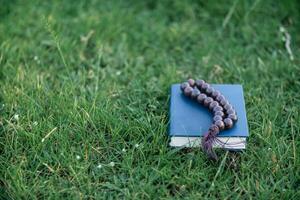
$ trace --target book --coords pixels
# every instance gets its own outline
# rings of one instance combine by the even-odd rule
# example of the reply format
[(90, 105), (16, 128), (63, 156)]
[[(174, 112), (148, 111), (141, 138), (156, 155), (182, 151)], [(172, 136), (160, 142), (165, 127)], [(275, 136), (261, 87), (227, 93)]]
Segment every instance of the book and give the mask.
[[(180, 84), (173, 84), (171, 87), (170, 108), (169, 117), (169, 131), (170, 141), (169, 145), (173, 147), (196, 147), (201, 146), (201, 138), (208, 130), (213, 121), (213, 114), (208, 109), (197, 102), (197, 101), (183, 95), (182, 91), (180, 89)], [(216, 143), (212, 146), (222, 148), (233, 150), (241, 150), (246, 148), (246, 140), (249, 134), (244, 98), (242, 86), (237, 84), (212, 84), (212, 87), (220, 91), (227, 99), (235, 109), (237, 113), (238, 119), (233, 128), (221, 131), (217, 137), (224, 144)]]

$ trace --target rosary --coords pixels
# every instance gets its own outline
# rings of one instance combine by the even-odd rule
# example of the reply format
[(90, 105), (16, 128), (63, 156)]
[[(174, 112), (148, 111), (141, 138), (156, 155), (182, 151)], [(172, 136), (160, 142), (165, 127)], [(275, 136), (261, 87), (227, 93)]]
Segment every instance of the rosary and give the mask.
[(182, 83), (180, 87), (184, 95), (191, 98), (196, 100), (197, 102), (206, 107), (211, 111), (212, 111), (214, 115), (213, 119), (213, 123), (210, 127), (207, 133), (205, 133), (202, 139), (202, 147), (209, 157), (216, 160), (217, 156), (213, 150), (213, 144), (217, 142), (221, 143), (217, 138), (218, 133), (225, 129), (229, 129), (233, 127), (235, 122), (238, 120), (236, 112), (232, 105), (228, 101), (218, 90), (216, 90), (203, 80), (196, 80), (190, 79), (186, 82)]

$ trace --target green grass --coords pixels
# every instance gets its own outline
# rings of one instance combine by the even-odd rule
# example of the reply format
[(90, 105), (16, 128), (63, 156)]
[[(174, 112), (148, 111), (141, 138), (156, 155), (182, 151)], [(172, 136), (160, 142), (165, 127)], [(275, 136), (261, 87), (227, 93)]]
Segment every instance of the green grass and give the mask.
[[(207, 198), (212, 199), (300, 199), (300, 69), (299, 65), (300, 25), (300, 4), (296, 1), (209, 1), (120, 1), (41, 1), (1, 0), (0, 15), (0, 199), (117, 199), (121, 198), (132, 199), (180, 198), (193, 199)], [(188, 150), (173, 149), (169, 147), (167, 134), (169, 91), (170, 85), (187, 79), (189, 77), (202, 78), (212, 83), (243, 83), (250, 133), (247, 150), (239, 154), (218, 151), (219, 162), (210, 162), (200, 149)], [(291, 48), (295, 58), (291, 60), (283, 41), (284, 34), (279, 30), (283, 26), (291, 36)]]

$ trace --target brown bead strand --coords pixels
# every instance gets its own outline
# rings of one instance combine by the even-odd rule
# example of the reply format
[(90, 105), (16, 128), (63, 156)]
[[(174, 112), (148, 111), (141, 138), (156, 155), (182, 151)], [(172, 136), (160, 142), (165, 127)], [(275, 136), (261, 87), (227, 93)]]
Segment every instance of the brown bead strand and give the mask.
[(207, 133), (204, 134), (201, 141), (203, 150), (206, 152), (209, 157), (216, 160), (217, 156), (213, 150), (213, 145), (219, 132), (225, 129), (229, 129), (233, 127), (235, 122), (238, 120), (236, 112), (232, 105), (228, 101), (218, 90), (216, 90), (203, 80), (198, 80), (190, 79), (186, 82), (182, 83), (180, 87), (184, 95), (193, 99), (194, 99), (199, 103), (206, 107), (213, 112), (213, 123), (210, 127)]
[(217, 90), (216, 90), (203, 80), (198, 80), (190, 79), (186, 82), (182, 83), (180, 87), (183, 92), (185, 96), (190, 97), (197, 100), (197, 102), (207, 107), (212, 111), (214, 115), (213, 120), (213, 125), (216, 125), (220, 131), (225, 129), (229, 129), (233, 127), (238, 118), (236, 112), (233, 107), (223, 95)]

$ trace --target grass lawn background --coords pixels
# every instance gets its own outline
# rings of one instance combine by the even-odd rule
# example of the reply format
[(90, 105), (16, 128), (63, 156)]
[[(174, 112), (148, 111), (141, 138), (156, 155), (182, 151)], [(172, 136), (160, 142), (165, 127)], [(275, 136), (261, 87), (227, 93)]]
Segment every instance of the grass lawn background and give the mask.
[[(151, 199), (160, 197), (165, 199), (174, 198), (196, 199), (203, 198), (236, 199), (295, 199), (300, 198), (300, 93), (299, 45), (300, 41), (300, 3), (296, 1), (180, 1), (95, 1), (42, 1), (0, 0), (0, 169), (0, 199), (64, 198), (71, 199), (104, 198)], [(218, 150), (219, 162), (208, 161), (201, 149), (181, 150), (169, 148), (167, 135), (169, 91), (171, 84), (183, 81), (189, 77), (201, 78), (213, 83), (243, 83), (250, 133), (247, 150), (241, 155)], [(279, 30), (283, 26), (291, 36), (291, 47), (295, 60), (291, 60), (283, 41), (284, 33)]]

